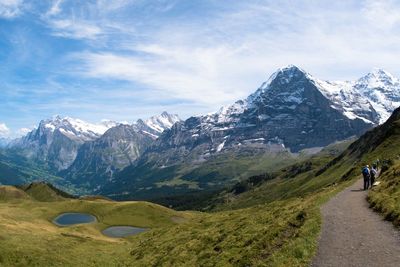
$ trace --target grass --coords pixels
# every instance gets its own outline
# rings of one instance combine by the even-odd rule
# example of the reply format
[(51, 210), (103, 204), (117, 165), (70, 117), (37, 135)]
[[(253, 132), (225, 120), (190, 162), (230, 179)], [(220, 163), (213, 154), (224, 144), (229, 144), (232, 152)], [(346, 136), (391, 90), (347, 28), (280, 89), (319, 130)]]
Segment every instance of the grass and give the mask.
[(343, 187), (336, 186), (327, 188), (316, 194), (301, 198), (295, 198), (256, 205), (246, 208), (209, 213), (202, 213), (188, 222), (169, 229), (162, 229), (140, 236), (132, 243), (133, 248), (131, 252), (137, 266), (307, 266), (316, 250), (321, 221), (319, 210), (319, 205), (334, 193), (340, 191)]
[[(95, 201), (79, 200), (67, 200), (48, 202), (40, 202), (28, 197), (22, 190), (11, 187), (0, 187), (0, 266), (132, 266), (132, 258), (130, 254), (130, 240), (135, 238), (119, 239), (107, 238), (100, 231), (111, 225), (130, 225), (140, 227), (148, 227), (155, 231), (160, 228), (167, 228), (176, 226), (176, 218), (182, 218), (188, 220), (194, 216), (189, 213), (174, 211), (155, 204), (143, 202), (115, 202), (100, 200)], [(65, 212), (86, 212), (94, 215), (98, 218), (98, 223), (68, 227), (56, 227), (51, 221), (59, 214)], [(10, 196), (6, 199), (1, 197), (1, 188), (8, 191), (13, 196), (18, 189), (22, 197), (10, 202)]]
[[(48, 192), (42, 188), (29, 195), (21, 189), (20, 194), (10, 190), (2, 195), (0, 190), (0, 266), (11, 266), (215, 266), (308, 266), (316, 250), (321, 221), (319, 206), (347, 186), (357, 177), (354, 165), (362, 161), (347, 151), (337, 158), (339, 151), (325, 150), (316, 156), (274, 172), (274, 179), (269, 179), (241, 194), (235, 195), (228, 191), (218, 196), (223, 200), (210, 212), (178, 212), (149, 202), (117, 202), (94, 198), (82, 199), (59, 199), (55, 201), (44, 201)], [(97, 223), (60, 228), (52, 224), (52, 219), (62, 212), (85, 212), (95, 215), (98, 219)], [(129, 225), (150, 228), (150, 231), (124, 239), (116, 239), (105, 237), (100, 231), (111, 225)], [(22, 197), (13, 199), (15, 194)]]
[[(348, 166), (328, 169), (319, 177), (315, 177), (315, 173), (332, 159), (332, 155), (325, 154), (313, 159), (313, 169), (294, 174), (295, 167), (283, 169), (280, 174), (280, 178), (265, 183), (235, 198), (227, 205), (219, 206), (219, 211), (209, 212), (179, 212), (146, 202), (116, 202), (104, 200), (60, 199), (56, 201), (42, 202), (47, 193), (52, 200), (54, 196), (39, 186), (31, 196), (21, 189), (21, 194), (27, 196), (11, 202), (9, 198), (0, 203), (0, 265), (9, 266), (203, 266), (307, 266), (315, 252), (321, 221), (319, 210), (319, 205), (346, 186), (346, 182), (335, 184), (346, 171)], [(85, 212), (95, 215), (98, 219), (98, 223), (61, 228), (51, 224), (52, 219), (62, 212)], [(111, 225), (129, 225), (150, 228), (150, 231), (124, 239), (114, 239), (103, 236), (100, 231)], [(285, 174), (291, 177), (284, 179)]]
[(392, 221), (395, 226), (400, 227), (400, 161), (396, 160), (390, 168), (383, 173), (381, 177), (378, 179), (381, 183), (370, 191), (368, 195), (368, 200), (372, 208), (382, 214), (386, 220)]

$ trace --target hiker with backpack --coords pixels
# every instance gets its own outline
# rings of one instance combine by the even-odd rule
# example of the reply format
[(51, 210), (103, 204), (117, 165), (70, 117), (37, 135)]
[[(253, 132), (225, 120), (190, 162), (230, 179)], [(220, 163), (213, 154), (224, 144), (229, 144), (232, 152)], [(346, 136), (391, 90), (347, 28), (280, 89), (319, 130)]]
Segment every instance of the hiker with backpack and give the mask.
[(370, 185), (371, 189), (373, 185), (375, 182), (375, 178), (377, 177), (377, 173), (378, 174), (376, 165), (373, 165), (370, 171)]
[(362, 169), (362, 173), (364, 180), (364, 190), (367, 190), (369, 188), (370, 180), (370, 170), (368, 165), (367, 165)]

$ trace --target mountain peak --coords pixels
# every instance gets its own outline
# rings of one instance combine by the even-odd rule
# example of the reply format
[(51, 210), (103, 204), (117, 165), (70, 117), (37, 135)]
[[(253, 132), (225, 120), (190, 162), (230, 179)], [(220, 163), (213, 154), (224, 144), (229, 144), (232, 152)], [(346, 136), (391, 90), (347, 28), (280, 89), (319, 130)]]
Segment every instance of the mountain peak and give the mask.
[(275, 73), (279, 75), (282, 75), (291, 77), (304, 76), (309, 75), (306, 71), (294, 65), (290, 64), (290, 65), (285, 66), (278, 69)]
[(38, 128), (47, 131), (53, 132), (56, 130), (60, 130), (64, 134), (75, 137), (83, 138), (84, 140), (97, 138), (110, 128), (116, 126), (118, 123), (112, 121), (102, 122), (97, 124), (93, 124), (82, 120), (69, 117), (63, 117), (56, 115), (51, 118), (41, 121)]
[(161, 114), (161, 116), (166, 117), (170, 116), (170, 115), (167, 111), (163, 111)]
[(394, 78), (392, 74), (383, 69), (379, 68), (374, 68), (369, 74), (375, 77), (380, 78), (389, 78), (393, 79)]
[(301, 68), (297, 66), (292, 64), (287, 64), (289, 65), (284, 66), (278, 69), (281, 71), (301, 71), (305, 73), (305, 71), (301, 69)]
[(50, 121), (50, 120), (55, 121), (61, 121), (62, 119), (62, 117), (58, 114), (54, 115), (53, 115), (51, 119), (47, 119)]
[(174, 114), (169, 114), (169, 113), (165, 111), (160, 114), (162, 115), (153, 116), (146, 120), (145, 119), (145, 124), (152, 129), (159, 133), (163, 132), (163, 131), (172, 127), (172, 125), (181, 120), (178, 115)]
[(384, 88), (388, 86), (392, 86), (400, 81), (388, 72), (386, 70), (378, 68), (374, 68), (373, 70), (361, 78), (357, 81), (360, 87), (367, 87), (367, 86), (371, 88)]
[(300, 79), (305, 77), (312, 78), (312, 76), (302, 69), (294, 65), (291, 64), (280, 68), (271, 75), (268, 80), (261, 85), (260, 89), (263, 90), (267, 89), (270, 85), (272, 83), (276, 83), (282, 85), (288, 84), (294, 80)]

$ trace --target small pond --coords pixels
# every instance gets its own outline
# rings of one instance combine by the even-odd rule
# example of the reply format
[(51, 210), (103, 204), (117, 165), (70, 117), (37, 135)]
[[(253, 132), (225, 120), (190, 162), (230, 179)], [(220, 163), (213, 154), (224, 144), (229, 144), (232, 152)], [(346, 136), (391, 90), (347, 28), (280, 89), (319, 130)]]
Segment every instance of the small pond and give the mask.
[(129, 236), (141, 233), (146, 231), (149, 229), (129, 226), (111, 226), (113, 227), (109, 227), (102, 231), (103, 234), (110, 237), (114, 237), (117, 238)]
[(63, 213), (56, 217), (53, 221), (53, 223), (59, 226), (68, 226), (78, 224), (83, 224), (95, 222), (97, 221), (96, 217), (90, 214), (84, 213)]

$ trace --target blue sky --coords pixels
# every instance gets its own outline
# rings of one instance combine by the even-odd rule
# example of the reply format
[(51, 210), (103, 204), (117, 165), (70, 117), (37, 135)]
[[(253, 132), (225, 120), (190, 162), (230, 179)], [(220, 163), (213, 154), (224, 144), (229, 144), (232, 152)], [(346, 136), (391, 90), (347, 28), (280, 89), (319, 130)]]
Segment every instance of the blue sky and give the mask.
[(250, 94), (279, 67), (290, 64), (298, 65), (319, 78), (334, 80), (357, 79), (375, 67), (383, 68), (400, 77), (400, 2), (396, 1), (268, 1), (259, 0), (233, 1), (223, 0), (88, 0), (84, 1), (68, 0), (0, 0), (0, 136), (16, 136), (35, 126), (40, 120), (57, 114), (79, 118), (92, 122), (108, 119), (123, 121), (132, 121), (159, 113), (165, 110), (186, 117), (216, 110), (222, 105), (229, 104)]

